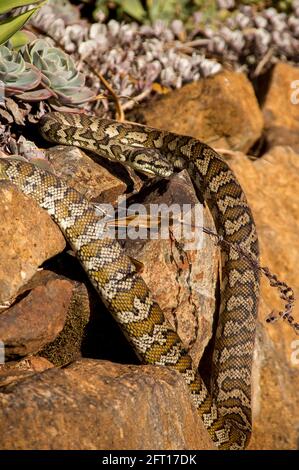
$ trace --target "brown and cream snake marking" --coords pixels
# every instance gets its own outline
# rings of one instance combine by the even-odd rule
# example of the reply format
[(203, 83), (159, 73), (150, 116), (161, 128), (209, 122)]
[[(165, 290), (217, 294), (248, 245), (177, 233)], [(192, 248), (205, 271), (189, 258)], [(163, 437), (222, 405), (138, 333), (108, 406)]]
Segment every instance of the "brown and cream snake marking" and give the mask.
[(248, 443), (251, 432), (251, 372), (259, 294), (259, 275), (248, 258), (244, 257), (232, 247), (231, 243), (236, 244), (249, 254), (254, 260), (258, 260), (258, 241), (252, 214), (240, 185), (224, 160), (208, 146), (193, 138), (137, 125), (78, 115), (53, 112), (43, 117), (40, 126), (42, 135), (52, 142), (78, 146), (90, 150), (107, 158), (120, 161), (146, 172), (166, 176), (185, 167), (192, 178), (195, 187), (204, 198), (213, 216), (217, 231), (230, 248), (222, 251), (221, 303), (215, 343), (211, 376), (210, 393), (199, 375), (193, 368), (191, 358), (185, 350), (179, 337), (169, 324), (134, 266), (115, 240), (100, 237), (100, 219), (91, 205), (78, 193), (52, 174), (29, 163), (11, 159), (0, 159), (0, 179), (9, 179), (25, 193), (32, 196), (55, 220), (72, 246), (90, 279), (143, 362), (149, 364), (166, 365), (180, 371), (188, 386), (195, 405), (216, 446), (220, 449), (244, 449)]

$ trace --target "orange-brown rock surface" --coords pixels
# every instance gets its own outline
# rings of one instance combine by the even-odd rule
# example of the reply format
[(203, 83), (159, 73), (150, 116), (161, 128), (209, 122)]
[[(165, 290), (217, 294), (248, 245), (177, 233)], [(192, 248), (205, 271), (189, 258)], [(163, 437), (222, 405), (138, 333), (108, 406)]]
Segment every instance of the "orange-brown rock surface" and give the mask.
[(261, 135), (263, 127), (263, 116), (259, 108), (252, 85), (244, 74), (228, 71), (224, 71), (218, 74), (184, 86), (180, 89), (166, 95), (141, 110), (146, 123), (151, 126), (165, 129), (175, 132), (192, 136), (201, 140), (216, 148), (223, 148), (247, 152)]
[(22, 356), (37, 352), (46, 344), (54, 340), (63, 328), (66, 320), (67, 313), (73, 290), (73, 286), (71, 282), (53, 274), (50, 279), (40, 283), (26, 292), (25, 297), (0, 314), (0, 337), (5, 345), (5, 355), (6, 359)]
[(8, 385), (13, 383), (17, 383), (21, 379), (34, 375), (34, 374), (43, 372), (43, 371), (53, 367), (52, 363), (43, 357), (29, 356), (21, 360), (15, 361), (10, 361), (0, 365), (0, 388)]
[(16, 295), (19, 288), (23, 285), (33, 276), (37, 269), (44, 261), (62, 251), (65, 247), (65, 241), (61, 232), (45, 211), (39, 207), (35, 201), (24, 195), (9, 182), (0, 182), (0, 218), (1, 222), (0, 231), (0, 303), (8, 301)]
[(162, 367), (121, 365), (101, 361), (84, 359), (76, 362), (63, 369), (53, 368), (32, 376), (16, 384), (12, 383), (0, 390), (0, 427), (11, 431), (1, 433), (0, 449), (154, 449), (158, 450), (169, 449), (213, 449), (213, 445), (201, 421), (195, 412), (182, 377), (176, 372)]
[(271, 147), (277, 145), (292, 146), (295, 151), (299, 152), (299, 76), (298, 67), (285, 63), (279, 62), (273, 69), (267, 91), (262, 108), (265, 122), (265, 132), (268, 143)]
[[(100, 202), (106, 201), (113, 202), (122, 194), (126, 191), (127, 187), (124, 181), (114, 175), (104, 167), (98, 164), (90, 158), (81, 150), (75, 147), (61, 146), (55, 146), (47, 151), (47, 155), (56, 175), (62, 177), (70, 187), (72, 187), (84, 195), (87, 199)], [(118, 168), (120, 176), (127, 173), (125, 171), (119, 164)], [(114, 165), (111, 162), (110, 167)]]

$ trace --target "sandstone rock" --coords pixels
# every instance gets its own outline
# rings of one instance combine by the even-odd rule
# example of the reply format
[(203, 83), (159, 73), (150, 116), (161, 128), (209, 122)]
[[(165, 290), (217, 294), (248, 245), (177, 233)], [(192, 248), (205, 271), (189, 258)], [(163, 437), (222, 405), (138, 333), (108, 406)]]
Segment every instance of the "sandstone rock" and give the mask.
[[(253, 400), (252, 404), (253, 418), (253, 434), (248, 449), (253, 450), (294, 450), (298, 449), (298, 420), (299, 416), (298, 409), (298, 396), (299, 380), (298, 365), (293, 367), (289, 360), (286, 360), (284, 356), (284, 339), (281, 345), (277, 340), (273, 341), (269, 334), (269, 330), (263, 322), (258, 324), (255, 353), (255, 358), (253, 366)], [(276, 325), (277, 333), (278, 338), (283, 330), (284, 336), (288, 336), (280, 324)], [(291, 356), (291, 342), (294, 341), (294, 335), (288, 332), (290, 338), (289, 347)], [(263, 301), (262, 301), (262, 311), (267, 311)], [(297, 358), (299, 357), (297, 345)]]
[(74, 188), (90, 200), (97, 202), (113, 202), (122, 194), (126, 191), (127, 187), (126, 183), (119, 178), (125, 174), (128, 180), (129, 177), (125, 169), (120, 165), (113, 165), (113, 162), (109, 162), (108, 168), (117, 169), (120, 177), (115, 176), (102, 165), (106, 162), (102, 159), (99, 164), (94, 161), (81, 150), (75, 147), (55, 146), (47, 151), (47, 155), (56, 175), (63, 177), (69, 186)]
[[(124, 245), (126, 254), (141, 262), (143, 266), (142, 276), (170, 322), (177, 331), (185, 345), (189, 349), (195, 363), (197, 364), (211, 335), (215, 302), (215, 291), (218, 272), (218, 251), (212, 238), (202, 233), (202, 225), (211, 230), (215, 230), (210, 213), (199, 203), (187, 172), (182, 172), (178, 175), (174, 175), (169, 181), (164, 180), (148, 188), (146, 192), (142, 193), (133, 200), (152, 208), (154, 204), (165, 204), (168, 208), (177, 203), (182, 209), (183, 204), (197, 204), (197, 208), (203, 216), (203, 220), (199, 220), (198, 234), (203, 236), (201, 247), (197, 249), (184, 239), (177, 239), (169, 233), (168, 239), (133, 240), (127, 240)], [(167, 221), (167, 215), (165, 211), (164, 216)]]
[(298, 68), (285, 63), (277, 63), (273, 70), (267, 94), (266, 94), (262, 109), (264, 115), (266, 136), (268, 144), (272, 147), (278, 145), (290, 145), (299, 153), (299, 75)]
[(30, 376), (48, 369), (54, 367), (47, 359), (41, 357), (29, 356), (19, 361), (11, 361), (0, 365), (0, 388), (19, 381)]
[(213, 147), (237, 150), (247, 152), (261, 135), (263, 127), (263, 117), (259, 107), (251, 84), (244, 74), (229, 71), (225, 71), (218, 74), (184, 86), (180, 89), (172, 92), (153, 102), (145, 108), (140, 108), (145, 121), (148, 125), (195, 137), (207, 143)]
[(117, 365), (107, 362), (84, 359), (62, 369), (52, 368), (13, 385), (6, 386), (0, 394), (0, 428), (11, 430), (0, 434), (0, 449), (133, 449), (154, 449), (159, 450), (170, 449), (213, 449), (213, 445), (200, 419), (191, 404), (189, 393), (182, 379), (177, 372), (158, 367)]
[(13, 185), (8, 182), (0, 182), (0, 218), (1, 222), (0, 233), (0, 303), (4, 303), (15, 296), (19, 288), (24, 284), (33, 276), (37, 269), (44, 261), (62, 251), (65, 246), (65, 241), (63, 236), (58, 228), (45, 211), (40, 208), (31, 198), (24, 195)]
[[(246, 193), (256, 221), (261, 245), (261, 264), (270, 268), (278, 277), (294, 288), (296, 299), (299, 295), (298, 267), (299, 263), (298, 240), (299, 196), (298, 188), (299, 156), (290, 148), (276, 147), (254, 163), (241, 154), (237, 154), (228, 160)], [(253, 409), (254, 430), (250, 448), (255, 449), (296, 449), (298, 444), (299, 399), (297, 391), (299, 387), (299, 364), (295, 360), (294, 341), (298, 341), (298, 337), (290, 326), (280, 321), (272, 325), (266, 324), (265, 318), (273, 309), (280, 310), (284, 307), (277, 291), (269, 286), (268, 281), (263, 278), (258, 332), (254, 367)], [(299, 305), (297, 301), (294, 311), (294, 316), (299, 322)]]
[(63, 328), (66, 320), (67, 312), (72, 294), (73, 287), (72, 283), (53, 274), (50, 279), (45, 279), (44, 285), (40, 282), (25, 296), (20, 301), (1, 313), (0, 318), (0, 337), (4, 344), (6, 359), (29, 354), (38, 351), (47, 343), (53, 341)]

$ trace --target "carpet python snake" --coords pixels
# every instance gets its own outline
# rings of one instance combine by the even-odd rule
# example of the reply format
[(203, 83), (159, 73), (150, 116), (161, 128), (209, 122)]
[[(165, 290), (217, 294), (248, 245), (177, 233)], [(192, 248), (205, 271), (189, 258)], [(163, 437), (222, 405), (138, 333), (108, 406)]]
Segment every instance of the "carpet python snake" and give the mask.
[(215, 445), (220, 449), (243, 449), (247, 446), (251, 432), (251, 372), (260, 284), (259, 273), (254, 268), (248, 257), (242, 257), (230, 243), (240, 246), (256, 261), (259, 255), (257, 234), (251, 211), (239, 183), (225, 161), (209, 146), (193, 138), (165, 131), (133, 124), (75, 114), (52, 112), (41, 118), (40, 129), (42, 136), (51, 142), (77, 146), (89, 150), (109, 159), (120, 161), (144, 172), (167, 177), (176, 171), (187, 169), (191, 177), (196, 190), (202, 195), (212, 214), (218, 234), (228, 243), (229, 248), (221, 253), (221, 302), (214, 349), (211, 379), (208, 389), (192, 364), (192, 360), (177, 334), (170, 325), (134, 265), (124, 253), (117, 240), (99, 237), (97, 226), (100, 219), (93, 206), (75, 190), (68, 187), (63, 181), (52, 174), (29, 163), (11, 159), (0, 159), (0, 179), (10, 180), (26, 194), (31, 196), (49, 213), (65, 235), (96, 289), (144, 364), (166, 365), (180, 372), (188, 386), (194, 403)]

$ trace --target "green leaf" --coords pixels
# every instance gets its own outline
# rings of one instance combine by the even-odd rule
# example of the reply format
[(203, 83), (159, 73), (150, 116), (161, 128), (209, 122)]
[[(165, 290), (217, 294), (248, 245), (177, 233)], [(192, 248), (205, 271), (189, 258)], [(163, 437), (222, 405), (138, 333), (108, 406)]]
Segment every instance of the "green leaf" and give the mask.
[(20, 29), (23, 27), (23, 26), (28, 20), (32, 15), (34, 13), (38, 10), (39, 7), (37, 7), (16, 17), (9, 18), (1, 22), (0, 23), (0, 44), (4, 43)]
[[(168, 23), (176, 18), (184, 20), (186, 16), (190, 16), (192, 11), (192, 6), (188, 0), (182, 0), (178, 3), (177, 0), (147, 0), (146, 3), (149, 16), (151, 21), (153, 22), (159, 19), (164, 21)], [(192, 5), (195, 1), (193, 0)]]
[(36, 37), (32, 32), (22, 30), (17, 32), (12, 36), (11, 35), (10, 41), (13, 49), (18, 49), (37, 38)]
[(0, 14), (6, 13), (7, 12), (15, 8), (34, 4), (39, 3), (43, 0), (0, 0)]
[(149, 11), (149, 14), (151, 21), (156, 21), (154, 20), (161, 19), (167, 21), (171, 21), (176, 15), (176, 10), (181, 8), (176, 0), (147, 0), (147, 7)]
[(127, 14), (133, 18), (139, 21), (142, 21), (146, 15), (146, 11), (144, 9), (140, 0), (116, 0), (115, 3), (117, 4), (122, 8), (123, 12)]

